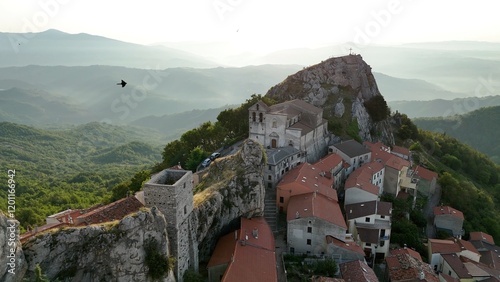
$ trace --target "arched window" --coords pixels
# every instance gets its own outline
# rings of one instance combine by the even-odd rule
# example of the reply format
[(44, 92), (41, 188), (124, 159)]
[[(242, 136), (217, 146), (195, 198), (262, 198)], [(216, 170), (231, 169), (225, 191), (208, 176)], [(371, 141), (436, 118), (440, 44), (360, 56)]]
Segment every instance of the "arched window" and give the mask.
[(257, 104), (256, 107), (257, 111), (259, 111), (259, 104)]
[(263, 122), (263, 113), (259, 113), (259, 122)]
[(273, 119), (272, 123), (272, 127), (275, 128), (277, 128), (277, 123), (276, 119)]
[(255, 122), (256, 120), (256, 113), (254, 112), (252, 112), (252, 121)]

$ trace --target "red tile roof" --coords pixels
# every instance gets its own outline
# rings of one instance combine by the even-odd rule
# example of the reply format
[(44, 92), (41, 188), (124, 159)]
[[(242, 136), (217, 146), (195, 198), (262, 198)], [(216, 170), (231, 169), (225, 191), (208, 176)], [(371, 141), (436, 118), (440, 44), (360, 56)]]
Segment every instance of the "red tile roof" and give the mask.
[(390, 151), (390, 147), (380, 142), (373, 143), (368, 141), (364, 141), (363, 144), (365, 146), (368, 148), (373, 152), (375, 150), (379, 150), (386, 151), (386, 152)]
[(350, 220), (358, 218), (372, 215), (376, 215), (391, 216), (392, 214), (392, 202), (376, 201), (369, 201), (367, 202), (363, 202), (351, 204), (345, 206), (345, 210), (347, 219)]
[(392, 150), (390, 151), (392, 152), (408, 156), (410, 155), (410, 150), (407, 148), (399, 146), (393, 146)]
[(365, 164), (350, 174), (345, 183), (345, 189), (358, 188), (375, 195), (379, 195), (379, 187), (371, 183), (374, 174), (380, 171), (383, 167), (381, 164), (369, 163)]
[(414, 173), (421, 178), (426, 180), (431, 181), (435, 178), (436, 179), (438, 178), (438, 174), (436, 172), (432, 171), (420, 166), (417, 166), (415, 169)]
[(448, 264), (461, 280), (462, 279), (472, 278), (468, 271), (465, 267), (459, 256), (456, 254), (441, 254), (441, 256)]
[(484, 241), (493, 245), (496, 245), (492, 236), (486, 233), (482, 232), (470, 232), (470, 241)]
[(439, 282), (439, 279), (429, 265), (416, 258), (408, 253), (400, 253), (395, 255), (389, 255), (386, 259), (387, 266), (389, 278), (391, 282), (406, 281), (423, 281), (419, 279), (422, 271), (423, 271), (425, 281)]
[(316, 191), (319, 193), (338, 201), (337, 192), (332, 187), (333, 183), (333, 179), (325, 177), (320, 174), (321, 170), (308, 163), (302, 163), (288, 172), (278, 184), (276, 189), (283, 191), (290, 191), (290, 195), (298, 195)]
[(275, 243), (272, 231), (263, 217), (250, 218), (252, 219), (241, 218), (241, 226), (239, 239), (235, 244), (235, 248), (233, 258), (225, 272), (221, 282), (239, 281), (244, 282), (267, 281), (277, 281), (277, 275), (275, 251)]
[(435, 216), (444, 215), (450, 215), (461, 219), (464, 220), (464, 216), (462, 212), (451, 207), (447, 206), (436, 206), (438, 207), (434, 207), (433, 211)]
[(315, 192), (311, 193), (293, 196), (290, 199), (287, 211), (287, 221), (294, 220), (297, 218), (297, 214), (300, 218), (317, 217), (347, 230), (347, 226), (339, 205), (337, 201), (331, 198), (329, 198), (321, 194)]
[(400, 249), (395, 249), (390, 251), (390, 254), (396, 256), (402, 254), (407, 254), (418, 260), (422, 262), (423, 261), (420, 254), (416, 251), (410, 248), (398, 248)]
[(434, 253), (439, 253), (443, 254), (452, 253), (460, 253), (461, 249), (459, 245), (457, 244), (452, 240), (451, 240), (430, 239), (429, 238), (429, 243), (431, 248), (431, 252)]
[(390, 167), (395, 169), (397, 170), (401, 170), (404, 166), (409, 167), (410, 167), (410, 162), (398, 156), (392, 154), (377, 147), (372, 145), (371, 148), (372, 156), (372, 160), (375, 161), (380, 162), (386, 166), (386, 167)]
[(338, 239), (332, 236), (328, 235), (327, 234), (326, 239), (327, 244), (333, 244), (338, 247), (352, 252), (357, 253), (363, 256), (365, 255), (364, 251), (361, 246), (360, 246), (355, 242), (345, 242)]
[(94, 224), (107, 222), (115, 220), (119, 220), (131, 213), (136, 212), (140, 209), (143, 205), (136, 197), (132, 196), (121, 199), (117, 201), (104, 206), (100, 207), (82, 215), (76, 218), (76, 223), (78, 226)]
[(312, 165), (324, 172), (329, 172), (334, 168), (341, 164), (343, 160), (342, 159), (339, 155), (335, 153), (333, 153), (329, 154)]
[(364, 262), (357, 260), (353, 261), (340, 264), (339, 266), (342, 278), (346, 281), (359, 282), (377, 282), (379, 281), (376, 275), (372, 269)]
[(472, 243), (461, 239), (455, 239), (455, 240), (461, 249), (461, 251), (467, 250), (476, 254), (480, 255), (479, 251), (474, 246)]
[(239, 235), (240, 229), (230, 233), (223, 236), (219, 239), (207, 265), (207, 267), (211, 267), (225, 264), (229, 264), (235, 249), (235, 247), (238, 242)]

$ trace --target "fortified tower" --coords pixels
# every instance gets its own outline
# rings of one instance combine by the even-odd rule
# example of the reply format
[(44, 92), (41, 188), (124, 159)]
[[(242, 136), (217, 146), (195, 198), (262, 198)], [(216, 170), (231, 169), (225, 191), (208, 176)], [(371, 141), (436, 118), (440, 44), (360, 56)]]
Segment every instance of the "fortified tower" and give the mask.
[(190, 228), (190, 215), (193, 210), (193, 176), (191, 171), (172, 169), (165, 169), (151, 178), (144, 186), (144, 197), (145, 203), (148, 208), (155, 206), (164, 214), (167, 222), (167, 228), (170, 250), (176, 260), (174, 271), (178, 282), (182, 282), (184, 273), (190, 266), (197, 271), (198, 267), (198, 246), (195, 232), (189, 230), (196, 230), (196, 228)]

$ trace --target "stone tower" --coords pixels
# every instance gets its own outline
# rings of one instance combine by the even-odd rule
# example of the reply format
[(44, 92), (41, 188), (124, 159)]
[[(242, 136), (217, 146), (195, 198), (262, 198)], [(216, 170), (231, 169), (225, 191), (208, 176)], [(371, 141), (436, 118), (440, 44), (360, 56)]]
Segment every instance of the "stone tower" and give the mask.
[(191, 171), (172, 169), (165, 169), (151, 178), (144, 186), (144, 198), (146, 207), (150, 208), (156, 206), (164, 215), (167, 221), (167, 229), (171, 252), (175, 257), (176, 261), (174, 271), (176, 275), (177, 281), (182, 282), (184, 272), (191, 266), (193, 269), (198, 270), (198, 246), (195, 232), (197, 228), (191, 228), (190, 216), (193, 209), (193, 176)]
[(265, 146), (266, 130), (266, 122), (265, 117), (270, 108), (266, 104), (261, 101), (259, 101), (249, 108), (249, 138)]

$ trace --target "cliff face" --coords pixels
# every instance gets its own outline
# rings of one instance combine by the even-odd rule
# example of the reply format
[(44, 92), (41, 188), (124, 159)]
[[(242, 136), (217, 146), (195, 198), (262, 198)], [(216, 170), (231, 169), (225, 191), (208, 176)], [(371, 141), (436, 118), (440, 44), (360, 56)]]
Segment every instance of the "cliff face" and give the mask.
[(301, 99), (314, 105), (323, 108), (325, 118), (329, 119), (333, 118), (350, 120), (356, 119), (361, 139), (373, 141), (372, 133), (376, 133), (377, 139), (393, 144), (394, 140), (388, 121), (382, 121), (377, 124), (373, 122), (363, 103), (380, 94), (375, 79), (371, 71), (371, 67), (364, 61), (360, 55), (350, 55), (341, 57), (331, 58), (316, 65), (304, 69), (290, 76), (267, 92), (266, 96), (281, 102), (294, 99)]
[(265, 154), (260, 144), (247, 139), (240, 151), (235, 155), (217, 160), (210, 165), (208, 172), (199, 186), (203, 190), (194, 196), (194, 203), (195, 207), (191, 218), (197, 229), (191, 232), (196, 232), (198, 237), (200, 261), (207, 261), (216, 244), (218, 237), (228, 232), (232, 226), (239, 227), (239, 218), (243, 216), (247, 217), (262, 216), (264, 211), (264, 202), (265, 190), (262, 173), (265, 163)]
[[(146, 255), (145, 245), (151, 238), (158, 243), (157, 253), (165, 257), (169, 257), (168, 242), (165, 218), (155, 207), (148, 211), (141, 211), (136, 214), (125, 217), (120, 221), (101, 226), (90, 226), (82, 228), (73, 228), (65, 229), (52, 233), (47, 233), (29, 241), (23, 246), (28, 264), (28, 271), (25, 277), (34, 281), (34, 271), (37, 264), (39, 264), (44, 274), (51, 280), (58, 279), (62, 281), (153, 281), (148, 275), (148, 268), (145, 263)], [(162, 279), (154, 281), (175, 281), (172, 269), (166, 273)]]
[(0, 210), (0, 281), (11, 282), (18, 281), (22, 281), (25, 271), (26, 273), (27, 265), (25, 258), (19, 239), (19, 222), (16, 220), (10, 220)]

